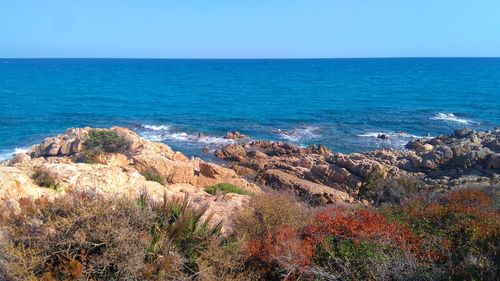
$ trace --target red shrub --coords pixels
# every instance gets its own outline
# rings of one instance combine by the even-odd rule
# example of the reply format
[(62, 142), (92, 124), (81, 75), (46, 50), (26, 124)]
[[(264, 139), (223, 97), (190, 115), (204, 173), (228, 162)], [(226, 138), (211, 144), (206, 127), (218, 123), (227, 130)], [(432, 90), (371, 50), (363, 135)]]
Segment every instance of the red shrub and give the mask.
[(304, 230), (310, 243), (314, 244), (322, 240), (327, 236), (344, 238), (349, 238), (356, 242), (365, 241), (374, 241), (385, 242), (396, 246), (403, 250), (415, 251), (418, 247), (419, 241), (418, 237), (411, 232), (406, 226), (398, 223), (389, 223), (383, 215), (376, 211), (361, 209), (352, 212), (342, 208), (330, 207), (320, 212), (316, 215), (313, 223)]
[(258, 240), (252, 240), (248, 242), (247, 253), (250, 257), (255, 258), (265, 263), (270, 264), (276, 263), (283, 268), (290, 269), (299, 266), (306, 266), (310, 264), (310, 259), (313, 253), (312, 249), (309, 244), (302, 240), (301, 239), (299, 233), (296, 229), (289, 227), (280, 227), (270, 232), (266, 239)]

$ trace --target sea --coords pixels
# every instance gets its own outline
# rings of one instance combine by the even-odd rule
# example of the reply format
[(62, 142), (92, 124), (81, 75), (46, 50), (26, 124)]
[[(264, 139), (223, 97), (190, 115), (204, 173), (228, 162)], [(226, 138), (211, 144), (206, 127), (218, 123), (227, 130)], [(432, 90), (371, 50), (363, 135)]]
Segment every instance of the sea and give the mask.
[[(130, 128), (148, 140), (163, 142), (189, 156), (210, 157), (201, 150), (206, 147), (211, 151), (235, 141), (223, 138), (226, 132), (236, 130), (248, 136), (247, 140), (268, 140), (289, 142), (301, 146), (322, 143), (335, 152), (360, 152), (386, 147), (401, 149), (412, 139), (450, 134), (457, 128), (468, 127), (477, 130), (492, 130), (500, 126), (500, 58), (393, 58), (385, 59), (185, 59), (0, 59), (0, 159), (7, 159), (14, 153), (23, 151), (47, 137), (59, 134), (72, 127), (102, 127), (121, 126)], [(200, 132), (205, 134), (206, 138), (197, 138)], [(384, 133), (389, 139), (378, 138)]]

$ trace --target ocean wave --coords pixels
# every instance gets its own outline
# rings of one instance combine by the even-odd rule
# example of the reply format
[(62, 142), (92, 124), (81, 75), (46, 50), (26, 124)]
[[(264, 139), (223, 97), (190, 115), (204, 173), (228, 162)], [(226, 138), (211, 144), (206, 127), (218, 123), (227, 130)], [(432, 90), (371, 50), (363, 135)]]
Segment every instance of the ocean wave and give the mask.
[(373, 145), (375, 142), (378, 147), (384, 147), (386, 146), (400, 149), (404, 147), (408, 142), (416, 139), (427, 138), (425, 139), (432, 138), (431, 136), (422, 136), (411, 134), (401, 131), (392, 131), (388, 132), (368, 132), (356, 135), (359, 137), (369, 139), (369, 143)]
[(198, 145), (204, 147), (219, 147), (224, 145), (236, 143), (236, 141), (231, 139), (226, 139), (222, 137), (216, 136), (205, 136), (201, 137), (197, 134), (192, 134), (185, 132), (177, 132), (173, 131), (171, 126), (161, 125), (142, 125), (141, 127), (147, 130), (145, 130), (138, 132), (141, 137), (148, 140), (158, 142), (166, 142), (170, 141), (175, 142), (181, 142), (188, 145)]
[(140, 126), (143, 127), (143, 128), (155, 131), (163, 131), (170, 130), (171, 126), (167, 125), (152, 125), (144, 124)]
[(12, 150), (4, 150), (0, 151), (0, 161), (3, 161), (9, 159), (14, 155), (20, 153), (25, 153), (30, 149), (27, 147), (23, 148), (16, 148)]
[(477, 122), (463, 118), (461, 118), (457, 116), (452, 113), (443, 113), (439, 112), (429, 119), (442, 121), (456, 123), (466, 125), (472, 124)]
[(278, 129), (273, 131), (278, 134), (279, 134), (279, 137), (284, 140), (291, 142), (295, 142), (295, 143), (304, 141), (312, 139), (316, 139), (321, 137), (320, 130), (320, 128), (316, 126), (300, 126), (302, 127), (298, 127), (291, 130), (284, 130)]
[(356, 136), (361, 137), (379, 138), (383, 135), (387, 136), (390, 140), (391, 137), (408, 138), (415, 138), (413, 139), (422, 138), (429, 138), (425, 136), (421, 136), (405, 133), (407, 132), (366, 132), (368, 133), (359, 134)]

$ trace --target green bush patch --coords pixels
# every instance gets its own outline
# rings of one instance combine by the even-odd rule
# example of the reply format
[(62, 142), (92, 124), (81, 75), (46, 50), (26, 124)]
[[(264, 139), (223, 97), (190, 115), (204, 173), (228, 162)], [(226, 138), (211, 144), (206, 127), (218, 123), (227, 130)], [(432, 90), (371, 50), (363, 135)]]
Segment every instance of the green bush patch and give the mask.
[(147, 181), (153, 181), (162, 184), (164, 184), (164, 180), (163, 177), (156, 172), (152, 170), (147, 170), (141, 173), (141, 175), (145, 177)]
[(84, 149), (80, 155), (78, 160), (82, 162), (90, 164), (95, 163), (101, 163), (104, 153), (123, 153), (130, 148), (131, 144), (130, 140), (114, 131), (97, 129), (93, 129), (89, 131), (89, 132), (84, 142)]
[(84, 144), (86, 150), (101, 151), (109, 153), (120, 153), (126, 151), (130, 147), (131, 143), (128, 139), (114, 131), (108, 130), (103, 130), (93, 129), (89, 131), (89, 132)]
[(221, 183), (212, 186), (206, 187), (205, 190), (208, 193), (214, 195), (220, 194), (233, 193), (243, 195), (253, 195), (253, 193), (228, 183)]
[(60, 185), (59, 181), (57, 180), (55, 175), (42, 166), (35, 168), (34, 172), (31, 177), (38, 186), (43, 187), (51, 188), (55, 190), (59, 189)]

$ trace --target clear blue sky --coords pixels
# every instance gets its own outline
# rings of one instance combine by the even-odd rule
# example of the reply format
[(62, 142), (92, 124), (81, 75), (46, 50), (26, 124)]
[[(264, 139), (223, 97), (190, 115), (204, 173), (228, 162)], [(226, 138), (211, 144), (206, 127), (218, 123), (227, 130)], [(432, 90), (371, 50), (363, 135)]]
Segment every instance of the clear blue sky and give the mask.
[(0, 0), (0, 57), (152, 57), (175, 58), (272, 58), (295, 57), (375, 57), (440, 56), (500, 56), (500, 0), (250, 0), (132, 0)]

